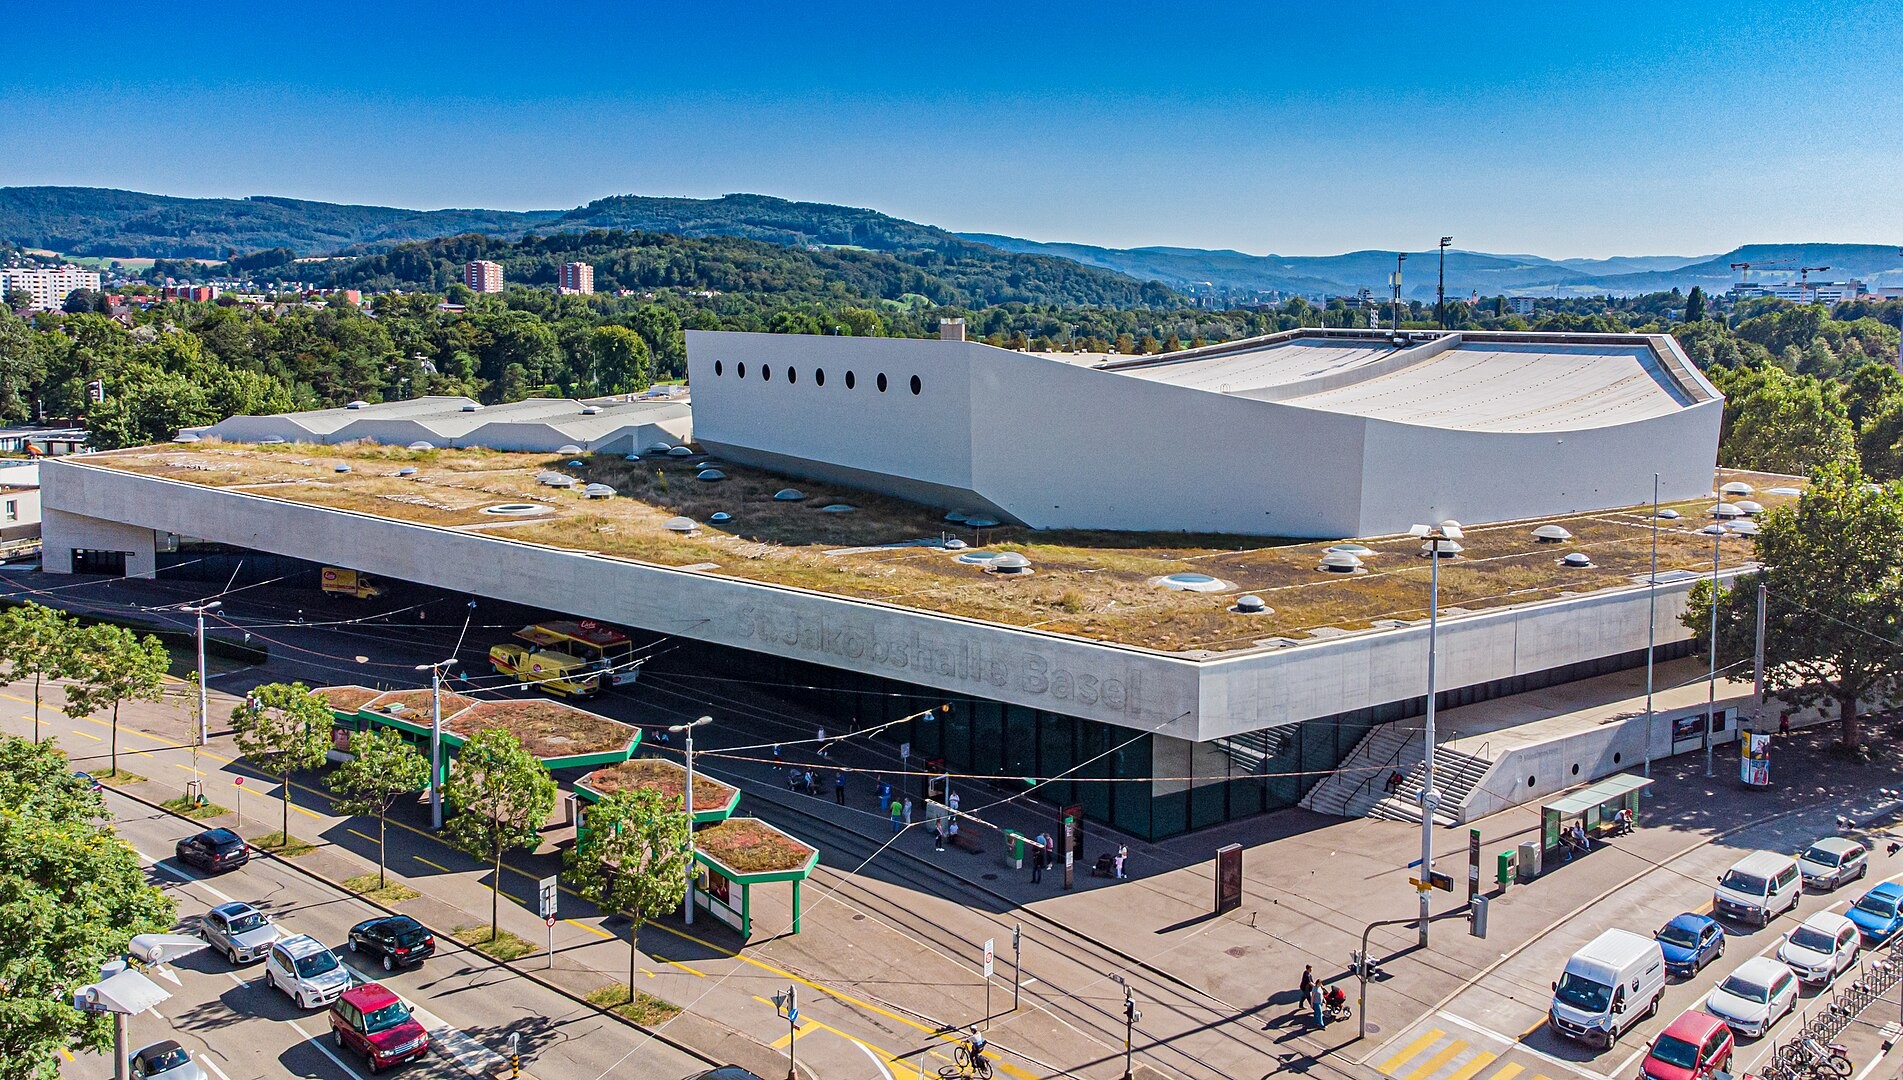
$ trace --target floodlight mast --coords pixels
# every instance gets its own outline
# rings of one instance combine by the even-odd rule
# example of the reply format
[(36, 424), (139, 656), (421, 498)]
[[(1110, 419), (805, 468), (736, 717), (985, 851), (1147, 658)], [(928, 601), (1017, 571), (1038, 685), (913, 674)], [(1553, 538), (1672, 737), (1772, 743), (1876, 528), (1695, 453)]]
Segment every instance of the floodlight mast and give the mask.
[(1438, 568), (1444, 543), (1454, 543), (1464, 535), (1457, 523), (1448, 521), (1436, 526), (1417, 524), (1411, 527), (1410, 534), (1426, 540), (1426, 551), (1430, 561), (1430, 597), (1427, 684), (1424, 731), (1423, 781), (1420, 795), (1421, 813), (1421, 855), (1417, 885), (1419, 900), (1419, 942), (1422, 947), (1428, 946), (1433, 852), (1433, 816), (1440, 796), (1434, 787), (1434, 765), (1436, 734), (1436, 675), (1438, 612)]

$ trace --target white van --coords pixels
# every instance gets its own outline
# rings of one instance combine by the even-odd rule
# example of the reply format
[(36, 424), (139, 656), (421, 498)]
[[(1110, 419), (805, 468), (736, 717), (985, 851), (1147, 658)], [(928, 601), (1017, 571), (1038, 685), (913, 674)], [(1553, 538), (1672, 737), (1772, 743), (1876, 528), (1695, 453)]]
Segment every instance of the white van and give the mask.
[(1777, 915), (1797, 908), (1803, 889), (1802, 878), (1797, 862), (1793, 857), (1768, 851), (1755, 851), (1736, 863), (1718, 879), (1719, 883), (1714, 892), (1715, 915), (1745, 920), (1765, 926)]
[(1567, 960), (1561, 979), (1553, 984), (1554, 994), (1548, 1017), (1550, 1026), (1561, 1035), (1605, 1049), (1610, 1048), (1625, 1031), (1655, 1014), (1664, 992), (1666, 976), (1662, 949), (1656, 940), (1620, 929), (1608, 929)]

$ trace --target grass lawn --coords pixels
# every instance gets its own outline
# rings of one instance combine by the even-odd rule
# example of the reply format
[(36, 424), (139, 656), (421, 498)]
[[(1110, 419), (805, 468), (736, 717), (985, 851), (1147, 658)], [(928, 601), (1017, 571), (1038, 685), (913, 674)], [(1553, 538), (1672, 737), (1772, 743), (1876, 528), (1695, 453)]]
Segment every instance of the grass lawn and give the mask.
[(288, 836), (274, 831), (250, 841), (251, 847), (284, 857), (296, 857), (316, 850), (316, 845), (301, 840), (293, 836)]
[(380, 888), (377, 874), (370, 873), (349, 878), (343, 883), (346, 888), (368, 899), (387, 905), (395, 905), (421, 896), (418, 891), (399, 881), (391, 880)]
[(637, 990), (631, 1002), (629, 995), (630, 988), (625, 984), (613, 983), (586, 994), (586, 1000), (642, 1025), (657, 1025), (665, 1022), (682, 1011), (679, 1006)]
[(231, 812), (226, 808), (212, 803), (194, 804), (188, 797), (182, 796), (160, 804), (163, 808), (195, 820), (204, 820)]
[(124, 769), (93, 774), (94, 778), (104, 785), (115, 786), (146, 782), (148, 778)]
[(506, 961), (513, 960), (536, 951), (536, 946), (524, 939), (506, 930), (500, 930), (495, 938), (491, 938), (489, 926), (473, 925), (455, 929), (453, 936), (459, 941), (493, 958)]

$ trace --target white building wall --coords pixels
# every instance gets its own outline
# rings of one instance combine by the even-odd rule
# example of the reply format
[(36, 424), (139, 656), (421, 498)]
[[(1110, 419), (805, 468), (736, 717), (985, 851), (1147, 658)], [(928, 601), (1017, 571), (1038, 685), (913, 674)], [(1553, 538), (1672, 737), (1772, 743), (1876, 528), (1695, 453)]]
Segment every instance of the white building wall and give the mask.
[[(118, 551), (126, 553), (126, 577), (153, 578), (156, 571), (156, 538), (152, 528), (127, 523), (112, 516), (83, 515), (64, 510), (46, 508), (42, 524), (42, 568), (49, 573), (73, 573), (74, 550)], [(189, 528), (176, 530), (190, 534)]]

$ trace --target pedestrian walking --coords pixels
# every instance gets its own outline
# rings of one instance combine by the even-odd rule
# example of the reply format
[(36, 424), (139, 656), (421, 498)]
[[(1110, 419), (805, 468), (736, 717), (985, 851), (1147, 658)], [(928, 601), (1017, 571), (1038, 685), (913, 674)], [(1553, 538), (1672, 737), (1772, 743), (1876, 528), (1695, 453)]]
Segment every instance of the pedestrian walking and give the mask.
[(881, 814), (889, 811), (892, 800), (892, 790), (890, 784), (881, 776), (876, 778), (876, 791), (879, 801)]
[(955, 812), (959, 810), (960, 804), (960, 798), (958, 793), (954, 790), (949, 793), (947, 802), (950, 809)]
[(821, 726), (816, 729), (816, 742), (818, 746), (817, 755), (823, 758), (829, 757), (828, 750), (826, 742), (827, 738), (825, 727)]
[(1125, 868), (1127, 857), (1127, 846), (1120, 845), (1114, 859), (1114, 876), (1118, 881), (1126, 878)]
[(889, 810), (892, 832), (896, 834), (902, 831), (901, 808), (898, 802), (887, 799)]
[(1316, 980), (1312, 965), (1305, 965), (1300, 982), (1300, 998), (1304, 1003), (1308, 999), (1310, 992), (1315, 986)]
[(1042, 846), (1035, 846), (1032, 853), (1032, 872), (1031, 879), (1032, 883), (1040, 883), (1046, 861), (1046, 854)]
[(771, 753), (773, 762), (777, 767), (783, 761), (781, 744), (775, 743), (772, 748)]
[(913, 815), (914, 807), (913, 800), (908, 796), (903, 801), (903, 817), (904, 823), (908, 826), (913, 823)]
[(940, 818), (934, 821), (935, 851), (944, 851), (945, 841), (944, 819)]
[(842, 806), (846, 805), (846, 780), (843, 772), (837, 772), (835, 776), (834, 792), (836, 804)]
[(1324, 996), (1321, 986), (1319, 982), (1310, 989), (1309, 998), (1314, 1024), (1317, 1029), (1325, 1029), (1326, 1023)]

